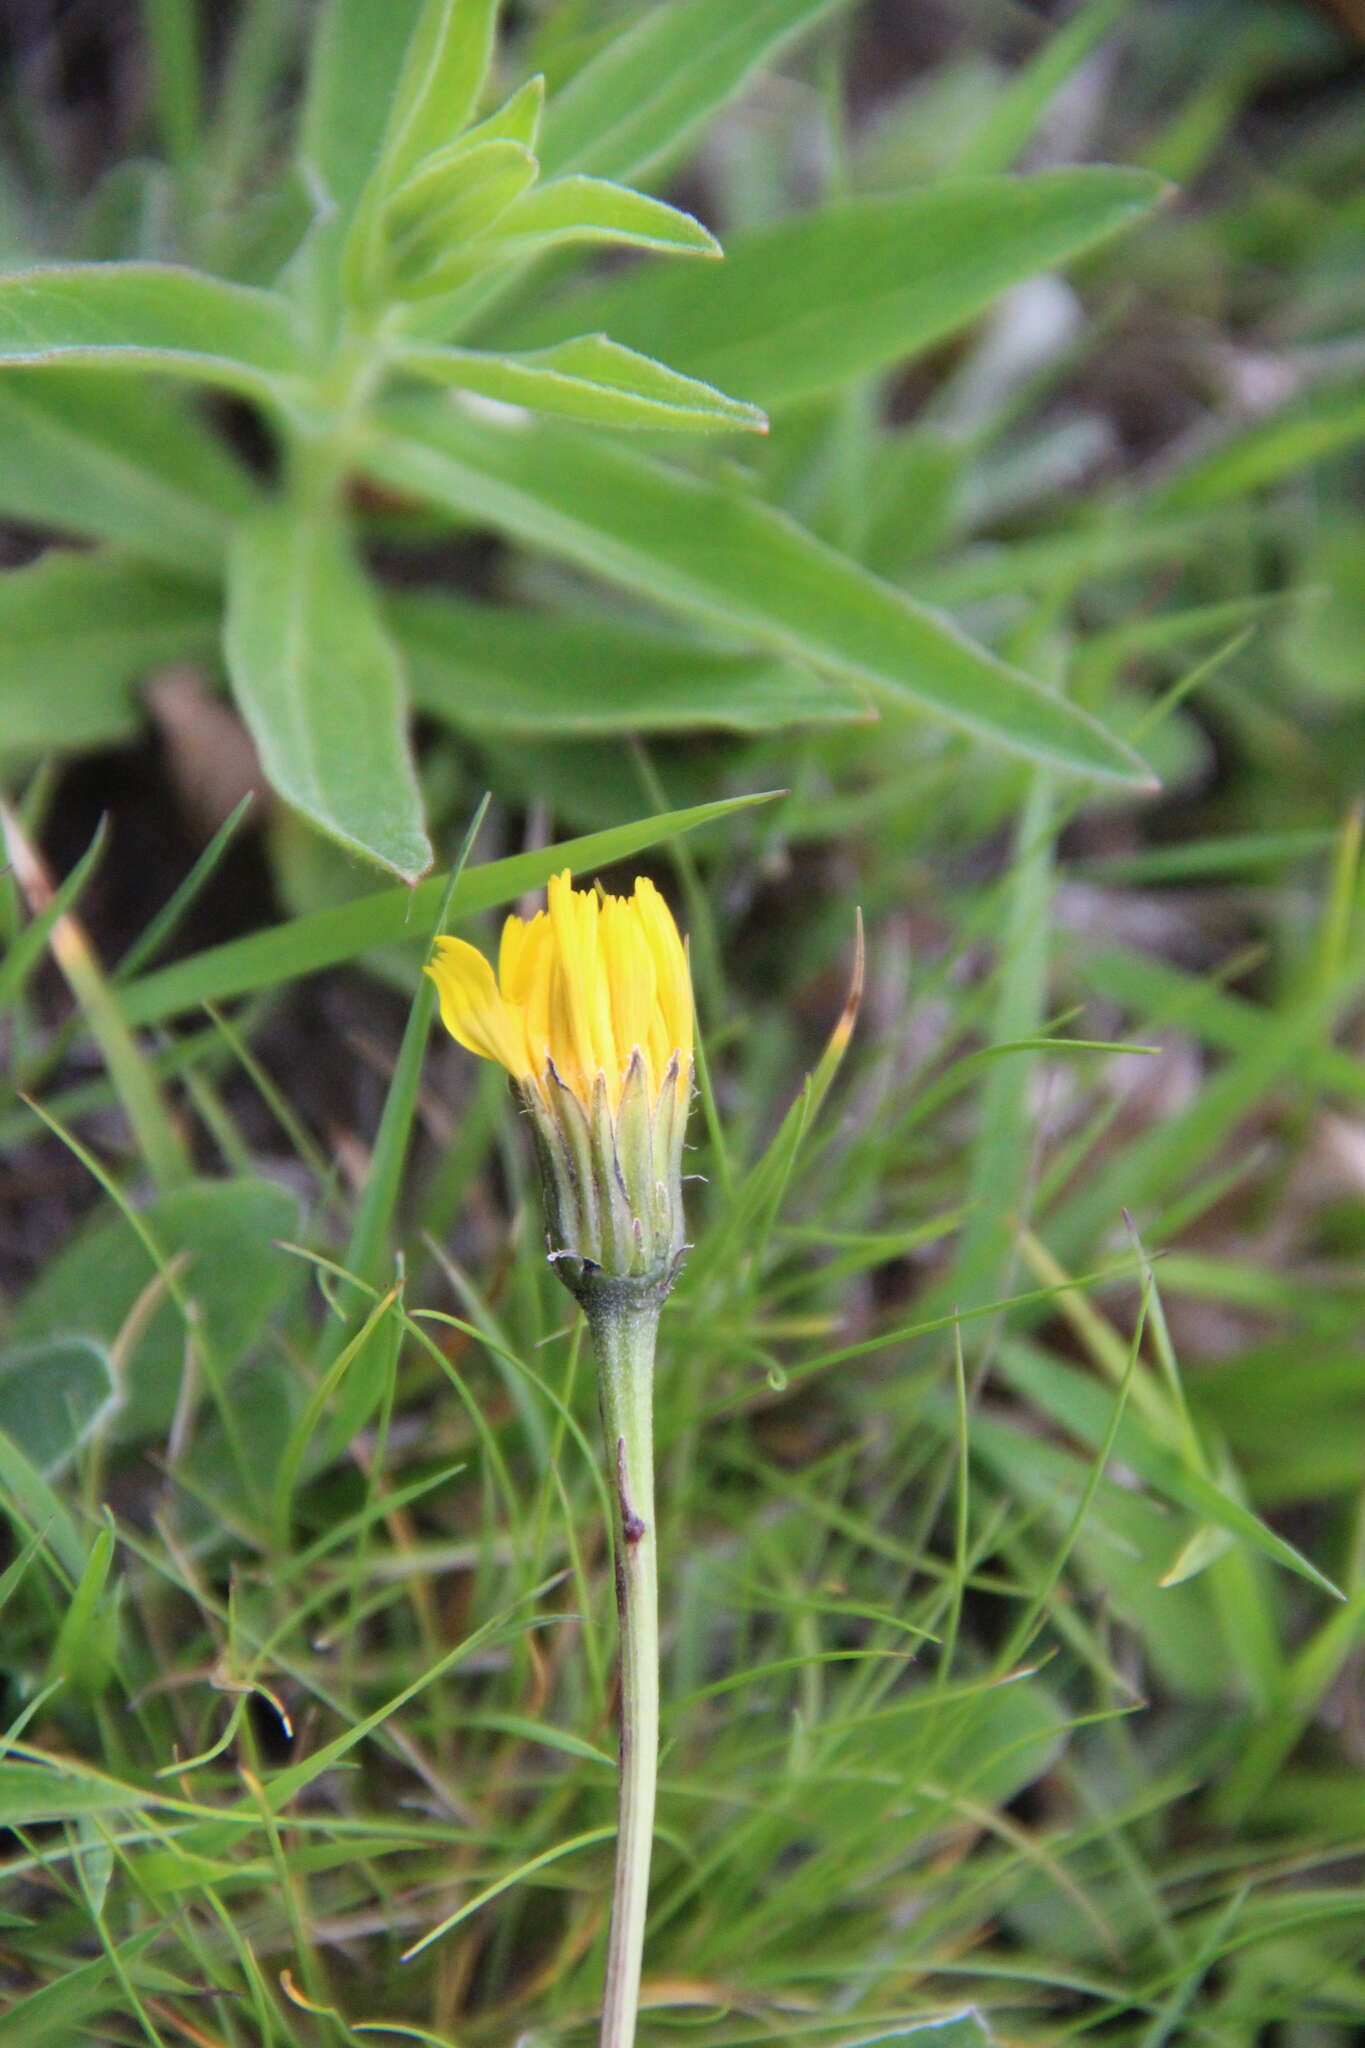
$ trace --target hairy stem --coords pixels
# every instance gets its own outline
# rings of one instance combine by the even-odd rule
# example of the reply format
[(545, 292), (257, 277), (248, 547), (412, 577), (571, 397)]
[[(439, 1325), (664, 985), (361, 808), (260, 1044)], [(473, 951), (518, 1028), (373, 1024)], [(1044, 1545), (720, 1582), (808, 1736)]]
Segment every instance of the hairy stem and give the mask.
[(614, 1305), (589, 1316), (599, 1372), (599, 1391), (610, 1485), (614, 1501), (613, 1527), (621, 1661), (618, 1838), (600, 2041), (602, 2048), (631, 2048), (635, 2032), (646, 1915), (656, 1787), (659, 1719), (657, 1562), (653, 1480), (652, 1387), (658, 1305), (624, 1308)]

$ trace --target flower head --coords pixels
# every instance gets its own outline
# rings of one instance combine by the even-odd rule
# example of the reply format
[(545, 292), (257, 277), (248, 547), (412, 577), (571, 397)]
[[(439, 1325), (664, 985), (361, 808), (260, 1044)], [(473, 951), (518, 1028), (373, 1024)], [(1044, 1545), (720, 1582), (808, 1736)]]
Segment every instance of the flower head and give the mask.
[(692, 1077), (692, 998), (686, 953), (669, 909), (651, 881), (640, 877), (630, 898), (574, 889), (567, 869), (548, 883), (548, 907), (527, 921), (511, 915), (503, 927), (497, 975), (478, 949), (459, 939), (442, 937), (426, 970), (437, 987), (443, 1023), (461, 1045), (504, 1066), (516, 1082), (537, 1138), (555, 1258), (566, 1281), (582, 1294), (601, 1276), (670, 1285), (682, 1250), (681, 1147)]

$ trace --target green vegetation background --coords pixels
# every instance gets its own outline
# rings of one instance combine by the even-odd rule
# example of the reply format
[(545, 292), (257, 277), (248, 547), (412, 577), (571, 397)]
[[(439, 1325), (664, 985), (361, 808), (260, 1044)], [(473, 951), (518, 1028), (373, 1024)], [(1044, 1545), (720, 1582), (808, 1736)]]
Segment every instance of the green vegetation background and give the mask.
[[(0, 2048), (586, 2040), (599, 1991), (612, 1838), (614, 1617), (589, 1362), (541, 1251), (534, 1187), (500, 1076), (433, 1040), (417, 967), (439, 923), (478, 939), (551, 872), (659, 875), (690, 931), (706, 1060), (695, 1117), (693, 1253), (665, 1322), (658, 1379), (666, 1731), (642, 2036), (649, 2042), (1123, 2043), (1123, 2048), (1346, 2048), (1364, 2020), (1365, 1096), (1360, 782), (1365, 750), (1365, 93), (1351, 0), (836, 5), (836, 0), (325, 1), (147, 2), (90, 16), (40, 7), (10, 28), (0, 198), (0, 769), (6, 792), (0, 1218)], [(859, 961), (867, 953), (852, 1044), (835, 1029)]]

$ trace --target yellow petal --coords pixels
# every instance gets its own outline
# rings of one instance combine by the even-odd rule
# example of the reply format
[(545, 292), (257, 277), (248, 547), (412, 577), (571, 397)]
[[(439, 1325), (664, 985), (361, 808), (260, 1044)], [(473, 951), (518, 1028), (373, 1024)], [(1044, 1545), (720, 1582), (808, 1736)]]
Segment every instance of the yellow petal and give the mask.
[(646, 877), (637, 878), (634, 900), (654, 963), (656, 979), (656, 1006), (669, 1056), (676, 1051), (680, 1056), (680, 1067), (686, 1071), (693, 1054), (693, 1012), (690, 978), (686, 955), (673, 915), (654, 884)]
[(474, 1053), (500, 1063), (518, 1079), (531, 1072), (522, 1013), (506, 1002), (498, 990), (490, 964), (476, 948), (459, 938), (445, 937), (437, 939), (433, 958), (424, 969), (437, 988), (443, 1024), (456, 1040)]
[(653, 1066), (656, 1036), (656, 976), (651, 952), (633, 900), (608, 897), (602, 911), (602, 950), (613, 1024), (613, 1033), (618, 1062), (623, 1074), (634, 1051), (639, 1050), (651, 1069), (651, 1079), (657, 1087)]
[(600, 1062), (593, 1026), (596, 1008), (593, 985), (597, 972), (597, 903), (594, 895), (573, 890), (568, 870), (550, 880), (547, 894), (554, 949), (549, 995), (549, 1048), (558, 1072), (586, 1106)]

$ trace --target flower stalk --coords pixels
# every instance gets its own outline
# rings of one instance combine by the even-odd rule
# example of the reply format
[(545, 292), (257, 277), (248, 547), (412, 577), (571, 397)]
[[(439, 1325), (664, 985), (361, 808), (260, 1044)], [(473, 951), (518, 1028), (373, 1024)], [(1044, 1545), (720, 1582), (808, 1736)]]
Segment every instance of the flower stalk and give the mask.
[(550, 880), (547, 909), (527, 922), (513, 916), (504, 926), (497, 975), (478, 951), (459, 939), (442, 938), (427, 969), (437, 987), (443, 1021), (460, 1044), (505, 1066), (516, 1083), (541, 1168), (549, 1259), (587, 1317), (595, 1355), (610, 1488), (621, 1659), (618, 1839), (601, 2032), (601, 2048), (632, 2048), (638, 2009), (656, 1793), (659, 1713), (657, 1568), (652, 1433), (653, 1378), (658, 1320), (684, 1254), (681, 1163), (692, 1076), (692, 998), (687, 956), (671, 915), (652, 883), (639, 879), (630, 899), (573, 889), (567, 872)]
[(656, 1793), (659, 1722), (658, 1595), (652, 1428), (654, 1353), (660, 1307), (656, 1303), (588, 1312), (598, 1370), (599, 1399), (614, 1507), (613, 1541), (620, 1647), (618, 1834), (600, 2038), (601, 2048), (629, 2048), (634, 2039), (642, 1964)]

